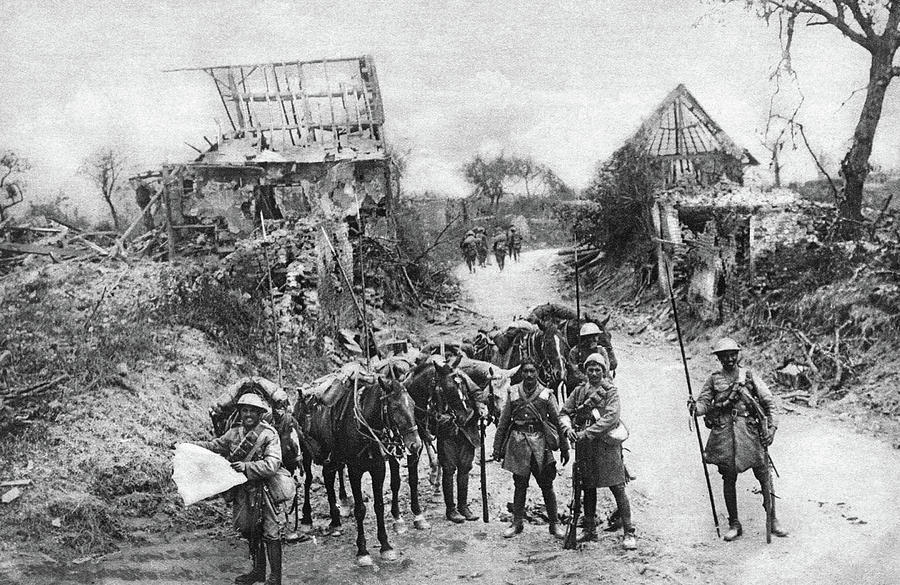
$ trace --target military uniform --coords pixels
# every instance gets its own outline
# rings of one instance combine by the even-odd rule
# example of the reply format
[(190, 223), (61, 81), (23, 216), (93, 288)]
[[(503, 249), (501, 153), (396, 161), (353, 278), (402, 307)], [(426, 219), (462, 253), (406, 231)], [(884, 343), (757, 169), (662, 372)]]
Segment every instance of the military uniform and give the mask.
[(598, 344), (590, 345), (580, 343), (571, 349), (567, 358), (567, 387), (573, 388), (588, 382), (583, 364), (589, 355), (596, 353), (601, 354), (609, 365), (611, 370), (615, 370), (617, 365), (615, 359), (614, 352)]
[[(475, 520), (479, 517), (472, 513), (468, 505), (468, 493), (469, 475), (473, 466), (475, 450), (480, 444), (478, 407), (473, 397), (469, 395), (462, 404), (458, 404), (455, 409), (447, 406), (446, 411), (438, 415), (436, 432), (439, 463), (442, 468), (442, 488), (446, 509), (447, 518), (455, 522), (466, 520)], [(454, 501), (454, 478), (455, 476), (458, 500)]]
[(621, 443), (608, 439), (607, 434), (620, 424), (620, 404), (617, 388), (609, 381), (604, 379), (597, 384), (583, 383), (570, 393), (560, 412), (560, 420), (563, 427), (574, 431), (577, 438), (575, 460), (584, 494), (584, 519), (585, 539), (592, 540), (596, 538), (596, 522), (597, 488), (609, 487), (616, 501), (618, 512), (626, 537), (634, 533), (631, 521), (630, 503), (625, 492), (626, 473), (623, 460)]
[(500, 234), (494, 238), (493, 245), (493, 252), (499, 268), (502, 271), (504, 267), (507, 253), (507, 244), (506, 235)]
[[(711, 430), (703, 453), (705, 462), (717, 466), (723, 479), (723, 490), (732, 536), (726, 535), (726, 541), (740, 536), (742, 530), (738, 517), (736, 486), (737, 475), (751, 468), (761, 487), (764, 508), (774, 501), (771, 495), (773, 491), (765, 448), (772, 440), (777, 423), (774, 411), (774, 396), (760, 377), (750, 370), (739, 367), (730, 372), (723, 369), (712, 374), (703, 387), (696, 401), (695, 414), (704, 417), (705, 424)], [(769, 434), (765, 437), (760, 437), (761, 423), (751, 400), (758, 402), (765, 416)], [(780, 536), (787, 534), (773, 521), (773, 533)]]
[(552, 481), (556, 478), (556, 462), (552, 452), (559, 449), (564, 460), (568, 458), (569, 446), (560, 424), (557, 404), (551, 390), (537, 383), (530, 392), (520, 383), (510, 388), (509, 397), (501, 413), (493, 447), (493, 456), (495, 460), (503, 459), (502, 468), (514, 474), (513, 526), (520, 532), (523, 523), (527, 490), (530, 476), (534, 475), (543, 495), (552, 533), (557, 525), (557, 503)]
[(265, 487), (266, 480), (274, 476), (282, 464), (281, 446), (277, 430), (267, 422), (261, 422), (248, 431), (244, 426), (235, 426), (216, 439), (196, 443), (200, 446), (222, 455), (232, 462), (246, 461), (245, 474), (249, 480), (233, 489), (233, 521), (235, 529), (248, 539), (255, 569), (265, 575), (266, 559), (265, 547), (269, 549), (269, 558), (274, 575), (277, 566), (277, 582), (280, 583), (281, 556), (281, 540), (283, 527), (284, 509), (282, 504), (274, 502)]

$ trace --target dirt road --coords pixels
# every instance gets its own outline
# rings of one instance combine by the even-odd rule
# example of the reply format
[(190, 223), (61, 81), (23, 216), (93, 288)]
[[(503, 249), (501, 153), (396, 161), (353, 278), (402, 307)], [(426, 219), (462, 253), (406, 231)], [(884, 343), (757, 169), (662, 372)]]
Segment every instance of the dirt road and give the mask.
[[(715, 538), (695, 436), (689, 429), (685, 406), (686, 391), (676, 346), (649, 347), (613, 329), (620, 365), (616, 382), (622, 394), (623, 416), (631, 429), (626, 462), (638, 478), (628, 486), (640, 547), (631, 553), (621, 549), (618, 534), (604, 533), (600, 541), (570, 552), (549, 537), (545, 525), (529, 524), (523, 535), (508, 541), (499, 536), (505, 525), (497, 519), (511, 498), (511, 477), (494, 463), (488, 463), (492, 522), (452, 525), (444, 520), (440, 495), (427, 501), (432, 529), (391, 536), (402, 557), (395, 563), (380, 563), (374, 568), (355, 567), (351, 518), (342, 537), (317, 536), (317, 540), (285, 548), (285, 583), (412, 583), (439, 582), (514, 583), (844, 583), (896, 583), (900, 578), (900, 453), (886, 445), (819, 417), (784, 413), (771, 453), (782, 475), (777, 482), (779, 517), (792, 534), (767, 546), (764, 540), (764, 515), (751, 473), (741, 477), (737, 486), (745, 537), (730, 544)], [(229, 583), (247, 564), (244, 544), (222, 532), (173, 534), (157, 543), (127, 549), (80, 565), (62, 565), (34, 559), (0, 561), (0, 577), (23, 583), (144, 583), (148, 584)], [(471, 276), (460, 270), (469, 307), (502, 324), (539, 303), (559, 299), (549, 267), (556, 257), (552, 250), (525, 252), (520, 263), (511, 263), (501, 275), (492, 266)], [(435, 332), (465, 333), (484, 323), (472, 316), (437, 324)], [(697, 356), (690, 363), (696, 388), (715, 365), (709, 356)], [(565, 468), (555, 483), (562, 503), (570, 496), (570, 468)], [(726, 524), (720, 481), (712, 468), (710, 472), (721, 523)], [(322, 492), (314, 503), (320, 528), (327, 522)], [(473, 505), (477, 507), (478, 466), (473, 471)], [(532, 484), (528, 503), (540, 503), (540, 492)], [(375, 541), (372, 509), (367, 515), (370, 542)]]

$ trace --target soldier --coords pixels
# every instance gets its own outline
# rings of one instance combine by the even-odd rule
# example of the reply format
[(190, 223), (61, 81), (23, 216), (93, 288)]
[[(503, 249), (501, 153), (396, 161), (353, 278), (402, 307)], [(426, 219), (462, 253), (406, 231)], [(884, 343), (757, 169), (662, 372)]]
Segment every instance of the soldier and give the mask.
[(609, 367), (609, 373), (614, 378), (617, 367), (617, 361), (614, 352), (611, 347), (607, 348), (600, 344), (601, 329), (595, 322), (588, 322), (580, 327), (578, 344), (570, 350), (567, 361), (568, 372), (566, 381), (569, 388), (574, 387), (587, 381), (587, 377), (583, 369), (584, 360), (593, 353), (599, 353), (604, 356)]
[(617, 433), (624, 433), (624, 428), (620, 426), (620, 405), (617, 388), (606, 377), (608, 366), (605, 356), (596, 352), (586, 358), (583, 364), (588, 380), (570, 393), (560, 413), (560, 421), (570, 442), (576, 446), (575, 463), (584, 493), (584, 507), (583, 534), (577, 539), (582, 542), (597, 540), (596, 522), (597, 488), (608, 487), (614, 496), (618, 509), (618, 513), (624, 532), (622, 546), (628, 550), (636, 549), (635, 531), (631, 521), (630, 503), (625, 491), (626, 473), (622, 456), (621, 442), (625, 438)]
[(476, 248), (479, 267), (485, 267), (488, 254), (488, 240), (485, 228), (479, 226), (475, 228), (475, 236), (477, 240), (476, 244)]
[(507, 242), (506, 235), (502, 232), (494, 237), (493, 246), (493, 252), (500, 271), (503, 270), (507, 253)]
[[(696, 401), (689, 401), (688, 408), (691, 413), (704, 417), (704, 421), (710, 432), (704, 452), (704, 463), (717, 465), (723, 480), (724, 497), (729, 519), (729, 529), (724, 536), (724, 541), (732, 541), (742, 535), (742, 527), (738, 517), (736, 482), (739, 473), (751, 468), (761, 487), (764, 508), (775, 503), (765, 448), (772, 443), (777, 426), (774, 410), (774, 397), (763, 381), (752, 371), (739, 366), (740, 347), (733, 339), (723, 338), (716, 343), (712, 352), (718, 359), (722, 367), (707, 380)], [(788, 535), (774, 516), (773, 507), (771, 533), (781, 537)], [(763, 420), (757, 415), (761, 411), (765, 415)]]
[(475, 263), (477, 259), (477, 249), (478, 241), (473, 230), (469, 230), (461, 242), (460, 247), (465, 261), (471, 274), (475, 272)]
[[(265, 581), (266, 585), (281, 585), (282, 545), (281, 540), (284, 514), (283, 505), (273, 501), (265, 486), (266, 480), (275, 476), (282, 463), (281, 445), (276, 429), (262, 419), (269, 409), (265, 401), (255, 393), (245, 393), (237, 400), (242, 425), (233, 427), (220, 437), (211, 441), (197, 442), (200, 446), (225, 456), (234, 470), (247, 476), (248, 481), (234, 488), (233, 516), (235, 528), (248, 540), (253, 569), (249, 572), (235, 578), (235, 583), (245, 585)], [(270, 566), (270, 578), (266, 578), (266, 560)]]
[[(478, 520), (478, 516), (471, 511), (468, 502), (468, 491), (469, 477), (473, 464), (476, 446), (480, 446), (478, 407), (472, 395), (468, 392), (466, 396), (460, 395), (454, 404), (445, 403), (443, 412), (437, 416), (437, 433), (438, 457), (442, 470), (442, 488), (446, 510), (446, 517), (450, 522), (459, 523)], [(458, 500), (454, 502), (453, 484), (455, 475)]]
[(530, 476), (534, 475), (543, 495), (549, 523), (549, 532), (556, 538), (563, 538), (565, 533), (558, 524), (557, 502), (552, 483), (556, 476), (556, 462), (552, 452), (560, 449), (562, 466), (569, 461), (569, 444), (559, 422), (558, 408), (552, 391), (538, 383), (536, 365), (527, 358), (521, 365), (522, 382), (512, 387), (509, 392), (509, 398), (502, 410), (493, 446), (493, 458), (498, 461), (502, 460), (502, 468), (513, 473), (514, 483), (513, 518), (511, 524), (502, 535), (507, 539), (523, 532), (526, 497)]
[(509, 227), (508, 244), (509, 257), (517, 262), (519, 261), (519, 255), (521, 251), (522, 243), (522, 237), (518, 232), (516, 227), (514, 225)]

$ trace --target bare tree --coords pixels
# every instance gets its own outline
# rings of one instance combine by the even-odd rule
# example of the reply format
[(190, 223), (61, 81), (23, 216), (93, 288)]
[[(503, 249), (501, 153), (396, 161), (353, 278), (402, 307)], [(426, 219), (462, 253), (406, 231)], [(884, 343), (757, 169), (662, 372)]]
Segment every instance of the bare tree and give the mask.
[(869, 76), (863, 107), (856, 125), (851, 145), (840, 165), (844, 182), (838, 204), (840, 216), (853, 226), (864, 220), (861, 214), (863, 187), (870, 170), (869, 160), (887, 89), (894, 77), (900, 76), (900, 66), (893, 63), (900, 44), (900, 0), (742, 0), (768, 22), (775, 17), (780, 25), (784, 55), (782, 59), (790, 67), (791, 44), (798, 24), (808, 26), (829, 26), (839, 31), (843, 36), (864, 49), (870, 54)]
[(100, 191), (101, 195), (109, 207), (116, 231), (121, 229), (121, 221), (113, 199), (124, 183), (122, 179), (128, 159), (127, 155), (120, 149), (115, 147), (103, 147), (96, 150), (84, 159), (80, 168), (80, 172), (92, 181)]
[(31, 168), (28, 160), (11, 150), (0, 153), (0, 221), (7, 219), (6, 210), (19, 203), (23, 200), (24, 174)]

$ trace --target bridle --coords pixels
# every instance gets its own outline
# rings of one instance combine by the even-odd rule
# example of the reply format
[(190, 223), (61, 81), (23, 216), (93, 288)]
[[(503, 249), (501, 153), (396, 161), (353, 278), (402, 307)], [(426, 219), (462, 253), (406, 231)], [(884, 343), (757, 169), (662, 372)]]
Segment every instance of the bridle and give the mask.
[(354, 379), (354, 416), (358, 433), (378, 446), (382, 454), (389, 456), (398, 461), (403, 457), (406, 449), (403, 438), (413, 433), (417, 433), (418, 429), (414, 417), (412, 425), (406, 428), (401, 428), (395, 424), (390, 414), (389, 394), (378, 383), (379, 401), (379, 409), (381, 428), (376, 429), (366, 420), (359, 403), (359, 379), (357, 375)]

